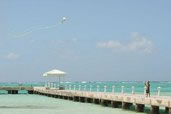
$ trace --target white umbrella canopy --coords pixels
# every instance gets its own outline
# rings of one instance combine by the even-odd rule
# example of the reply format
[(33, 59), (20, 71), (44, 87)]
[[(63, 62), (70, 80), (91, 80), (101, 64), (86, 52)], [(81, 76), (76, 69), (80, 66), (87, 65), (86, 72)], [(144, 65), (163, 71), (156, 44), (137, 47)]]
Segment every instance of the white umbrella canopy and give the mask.
[(67, 73), (56, 69), (54, 69), (50, 71), (44, 73), (43, 76), (48, 77), (64, 77), (66, 74)]
[[(44, 73), (43, 76), (50, 79), (50, 78), (55, 77), (53, 78), (57, 77), (59, 79), (58, 82), (59, 83), (58, 88), (62, 90), (64, 89), (64, 87), (60, 85), (61, 81), (61, 77), (62, 77), (64, 81), (64, 77), (66, 74), (67, 73), (60, 70), (54, 69), (50, 71)], [(47, 86), (51, 88), (51, 87), (56, 88), (55, 83), (54, 85), (52, 81), (52, 83), (48, 82), (47, 81)], [(54, 79), (53, 80), (54, 82)], [(45, 86), (46, 86), (46, 85), (45, 84)]]

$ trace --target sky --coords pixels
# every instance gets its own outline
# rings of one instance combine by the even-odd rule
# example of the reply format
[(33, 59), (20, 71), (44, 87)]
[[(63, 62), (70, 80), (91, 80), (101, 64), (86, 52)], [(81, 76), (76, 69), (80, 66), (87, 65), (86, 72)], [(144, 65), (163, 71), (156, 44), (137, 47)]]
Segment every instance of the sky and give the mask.
[(169, 0), (117, 0), (86, 0), (82, 1), (76, 0), (9, 0), (0, 0), (0, 82), (21, 82), (44, 81), (43, 73), (53, 69), (58, 69), (67, 72), (66, 81), (142, 81), (146, 80), (157, 81), (171, 81), (171, 43), (171, 1)]

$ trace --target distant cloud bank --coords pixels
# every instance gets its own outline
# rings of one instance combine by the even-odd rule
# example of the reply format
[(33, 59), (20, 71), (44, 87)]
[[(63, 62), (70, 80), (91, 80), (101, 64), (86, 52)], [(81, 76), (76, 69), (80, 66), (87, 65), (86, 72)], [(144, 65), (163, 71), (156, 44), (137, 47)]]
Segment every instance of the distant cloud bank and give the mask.
[(149, 41), (147, 37), (142, 35), (137, 32), (132, 32), (131, 34), (132, 40), (129, 42), (125, 44), (121, 43), (120, 41), (116, 41), (110, 40), (111, 41), (98, 42), (97, 44), (97, 48), (106, 48), (111, 49), (115, 51), (129, 51), (140, 52), (147, 53), (151, 53), (153, 49), (153, 44), (151, 40), (150, 39)]
[(21, 56), (15, 53), (12, 52), (8, 54), (6, 58), (10, 60), (14, 60), (19, 58)]

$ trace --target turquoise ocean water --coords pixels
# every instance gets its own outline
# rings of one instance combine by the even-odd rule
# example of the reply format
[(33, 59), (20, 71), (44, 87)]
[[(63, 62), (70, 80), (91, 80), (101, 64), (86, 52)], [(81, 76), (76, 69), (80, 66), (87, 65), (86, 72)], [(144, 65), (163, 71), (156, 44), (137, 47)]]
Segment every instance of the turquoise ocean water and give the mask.
[[(121, 87), (124, 86), (124, 92), (127, 93), (131, 93), (132, 91), (132, 86), (134, 86), (135, 94), (143, 94), (144, 92), (144, 82), (140, 81), (134, 82), (126, 81), (128, 82), (87, 82), (85, 81), (81, 82), (61, 82), (60, 85), (62, 85), (67, 89), (69, 89), (70, 85), (72, 90), (73, 90), (75, 85), (75, 89), (78, 90), (80, 85), (81, 90), (84, 90), (86, 84), (86, 90), (89, 91), (90, 89), (90, 84), (92, 87), (92, 91), (97, 91), (97, 86), (99, 86), (99, 91), (103, 92), (104, 90), (104, 86), (106, 86), (107, 92), (112, 92), (112, 86), (115, 86), (115, 92), (120, 93), (121, 91)], [(151, 84), (151, 94), (153, 95), (157, 95), (158, 89), (156, 88), (160, 87), (161, 95), (166, 96), (171, 96), (171, 83), (170, 81), (166, 81), (162, 82), (153, 81), (149, 84)], [(54, 82), (48, 85), (47, 83), (43, 82), (25, 83), (20, 83), (14, 82), (12, 83), (0, 83), (0, 86), (30, 86), (37, 87), (49, 86), (58, 88), (59, 84), (60, 83)], [(0, 93), (7, 93), (4, 91), (0, 91)]]
[[(20, 95), (9, 95), (4, 91), (0, 91), (1, 92), (0, 97), (0, 114), (52, 114), (136, 114), (136, 112), (135, 111), (131, 111), (123, 110), (118, 108), (118, 109), (108, 107), (104, 107), (100, 105), (91, 104), (87, 103), (82, 103), (65, 100), (52, 98), (44, 96), (34, 95), (28, 95), (26, 91), (20, 91)], [(107, 87), (107, 92), (111, 92), (112, 91), (112, 87), (114, 84), (115, 88), (115, 92), (121, 92), (121, 86), (122, 86), (126, 87), (124, 89), (125, 93), (131, 93), (132, 89), (131, 91), (132, 86), (135, 86), (135, 93), (138, 94), (143, 94), (144, 88), (144, 82), (67, 82), (63, 83), (60, 83), (68, 88), (71, 84), (71, 89), (74, 89), (74, 84), (77, 90), (78, 89), (80, 84), (83, 91), (86, 84), (86, 89), (88, 92), (91, 84), (92, 86), (93, 91), (96, 91), (97, 84), (99, 87), (99, 91), (104, 91), (104, 85), (108, 86)], [(151, 91), (152, 95), (156, 95), (157, 93), (157, 87), (161, 86), (161, 95), (166, 96), (171, 96), (171, 82), (151, 82)], [(43, 86), (46, 84), (41, 82), (39, 83), (0, 83), (0, 86)], [(147, 105), (146, 112), (141, 114), (145, 114), (149, 112), (149, 109)], [(161, 112), (164, 114), (164, 110), (161, 109)], [(58, 82), (53, 84), (58, 85)]]

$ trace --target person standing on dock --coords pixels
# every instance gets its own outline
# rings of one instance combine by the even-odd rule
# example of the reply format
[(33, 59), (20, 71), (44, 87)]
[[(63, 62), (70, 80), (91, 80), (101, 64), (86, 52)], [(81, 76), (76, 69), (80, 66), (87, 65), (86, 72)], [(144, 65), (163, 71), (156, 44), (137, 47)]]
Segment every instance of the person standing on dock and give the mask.
[(144, 82), (144, 89), (145, 87), (144, 92), (144, 93), (146, 96), (147, 98), (147, 81)]
[(146, 92), (146, 97), (150, 97), (150, 81), (146, 81), (148, 82), (145, 82)]

